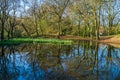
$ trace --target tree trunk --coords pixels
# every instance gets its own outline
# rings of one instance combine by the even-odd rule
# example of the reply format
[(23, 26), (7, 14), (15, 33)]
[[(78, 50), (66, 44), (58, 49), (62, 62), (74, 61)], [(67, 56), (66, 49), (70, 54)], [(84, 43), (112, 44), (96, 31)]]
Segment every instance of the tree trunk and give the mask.
[(13, 32), (14, 29), (13, 28), (14, 24), (13, 26), (14, 22), (11, 27), (11, 38), (13, 38), (14, 34), (14, 30)]
[(29, 37), (30, 35), (29, 31), (28, 31), (23, 23), (21, 23), (22, 26), (26, 32)]
[(8, 30), (7, 37), (9, 40), (10, 38), (10, 30)]
[(1, 25), (2, 23), (1, 28), (1, 40), (4, 40), (4, 24), (5, 24), (3, 20), (2, 22)]
[(79, 20), (78, 32), (78, 36), (80, 36), (80, 25), (81, 27), (80, 22)]
[(58, 26), (59, 30), (58, 38), (60, 38), (61, 34), (61, 16), (59, 16)]
[(38, 35), (39, 37), (38, 28), (36, 17), (35, 18), (35, 25), (37, 37)]

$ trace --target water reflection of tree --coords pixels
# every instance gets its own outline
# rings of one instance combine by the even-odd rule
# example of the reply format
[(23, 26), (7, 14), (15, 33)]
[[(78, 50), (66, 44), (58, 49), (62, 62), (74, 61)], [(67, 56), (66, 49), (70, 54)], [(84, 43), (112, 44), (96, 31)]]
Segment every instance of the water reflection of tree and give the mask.
[(88, 42), (80, 42), (79, 40), (78, 45), (73, 45), (71, 49), (72, 49), (72, 54), (70, 51), (70, 55), (74, 55), (75, 56), (71, 56), (68, 61), (66, 58), (66, 62), (65, 60), (68, 69), (67, 74), (68, 74), (72, 76), (77, 78), (78, 79), (89, 79), (90, 76), (92, 78), (93, 75), (91, 70), (93, 69), (91, 69), (93, 65), (92, 59), (93, 61), (93, 56), (92, 58), (93, 53), (91, 56), (91, 52), (94, 52), (91, 50), (90, 51), (90, 47), (92, 47), (91, 49), (94, 49), (92, 48), (94, 47), (89, 45), (91, 44)]
[[(98, 44), (99, 43), (89, 42), (79, 42), (76, 48), (75, 44), (72, 49), (74, 49), (72, 50), (76, 52), (73, 52), (71, 53), (75, 55), (73, 56), (72, 56), (66, 64), (68, 64), (69, 68), (68, 66), (69, 69), (67, 70), (69, 71), (68, 74), (73, 75), (77, 77), (79, 77), (76, 75), (79, 75), (80, 79), (83, 75), (85, 79), (86, 78), (89, 77), (91, 79), (101, 79), (102, 77), (102, 76), (107, 79), (111, 78), (110, 77), (110, 69), (112, 69), (112, 64), (113, 66), (115, 59), (113, 62), (113, 60), (115, 56), (114, 52), (115, 50), (116, 49), (110, 46), (107, 47), (107, 49), (108, 53), (107, 53), (104, 51), (101, 52), (103, 53), (100, 53), (100, 48)], [(104, 60), (103, 58), (107, 59), (106, 60), (105, 62), (107, 63), (103, 65), (105, 66), (105, 70), (101, 70), (104, 68), (102, 68), (103, 66), (102, 64), (104, 63), (103, 60)], [(104, 75), (109, 76), (107, 77), (103, 76), (102, 74), (104, 73)], [(102, 57), (102, 55), (100, 54), (102, 54), (107, 55)], [(84, 74), (87, 72), (89, 74)], [(77, 50), (77, 52), (75, 51)], [(76, 56), (77, 54), (77, 58)], [(78, 55), (79, 54), (81, 55)], [(102, 59), (102, 62), (101, 61)]]
[[(9, 50), (10, 47), (7, 46), (1, 46), (1, 53), (2, 54), (0, 58), (0, 64), (1, 66), (0, 66), (0, 78), (1, 80), (9, 80), (12, 79), (14, 77), (15, 80), (17, 77), (16, 76), (17, 76), (17, 74), (19, 73), (16, 67), (15, 67), (15, 62), (13, 61), (13, 63), (12, 64), (10, 63), (11, 62), (11, 60), (9, 56), (7, 56), (7, 54), (5, 52), (10, 52), (10, 55), (12, 53), (14, 54), (14, 49), (13, 48), (14, 48), (14, 46), (11, 47), (11, 49)], [(14, 60), (15, 58), (14, 56), (12, 60)], [(9, 51), (6, 51), (6, 50), (9, 50)], [(14, 68), (11, 68), (11, 66)], [(10, 65), (12, 65), (10, 66)], [(9, 59), (8, 58), (9, 58)]]
[(102, 79), (103, 78), (107, 80), (111, 79), (110, 78), (114, 79), (116, 77), (112, 75), (114, 74), (114, 75), (119, 73), (120, 72), (116, 73), (116, 72), (113, 73), (114, 68), (117, 67), (115, 62), (117, 54), (116, 56), (115, 52), (115, 48), (111, 46), (107, 45), (105, 45), (101, 47), (98, 47), (98, 52), (95, 54), (97, 54), (95, 62), (96, 61), (98, 61), (94, 64), (97, 66), (94, 66), (95, 72), (96, 70), (95, 74), (97, 75), (97, 79)]
[(41, 68), (45, 70), (46, 72), (49, 68), (51, 70), (48, 74), (47, 72), (48, 77), (54, 79), (63, 79), (62, 75), (63, 76), (64, 76), (64, 72), (61, 64), (61, 58), (60, 58), (62, 46), (60, 45), (46, 45), (48, 46), (43, 45), (41, 46), (45, 46), (44, 47), (40, 49), (40, 53), (42, 49), (43, 54), (42, 52), (42, 54), (46, 55), (44, 56), (40, 54), (39, 55), (39, 59), (41, 60), (40, 64), (41, 62)]
[[(0, 63), (0, 79), (4, 78), (8, 79), (9, 77), (6, 67), (6, 61), (4, 56), (4, 52), (5, 50), (4, 46), (1, 46), (1, 50)], [(2, 58), (3, 58), (3, 59), (2, 60)]]
[[(100, 79), (102, 73), (104, 72), (105, 75), (109, 75), (109, 71), (115, 61), (116, 61), (118, 65), (118, 60), (114, 59), (116, 58), (118, 59), (120, 58), (118, 54), (116, 52), (115, 54), (116, 49), (110, 46), (104, 47), (106, 48), (101, 50), (103, 50), (101, 54), (100, 52), (100, 48), (98, 44), (93, 42), (85, 42), (79, 41), (78, 44), (74, 45), (60, 45), (42, 44), (24, 44), (19, 46), (15, 46), (5, 47), (5, 46), (0, 50), (3, 55), (4, 53), (4, 55), (0, 57), (0, 65), (3, 65), (1, 66), (0, 67), (1, 71), (0, 78), (8, 79), (8, 78), (12, 79), (13, 77), (17, 79), (17, 75), (18, 76), (22, 74), (19, 74), (20, 68), (19, 69), (16, 63), (18, 59), (19, 58), (20, 58), (20, 60), (23, 65), (21, 68), (24, 68), (24, 71), (22, 76), (27, 78), (28, 79), (32, 78), (36, 79), (40, 78), (41, 80), (44, 79), (57, 79), (59, 78), (64, 80), (65, 79), (73, 79), (71, 78), (80, 79)], [(102, 66), (103, 61), (103, 58), (105, 58), (105, 62), (107, 62), (103, 65)], [(26, 63), (29, 64), (29, 68), (25, 68)], [(104, 65), (105, 69), (106, 70), (101, 70)], [(21, 55), (20, 57), (17, 57), (17, 54)], [(28, 73), (27, 72), (28, 70), (32, 72)], [(109, 76), (105, 78), (108, 79)], [(42, 70), (43, 71), (45, 72), (43, 74)], [(6, 74), (5, 76), (3, 75)], [(12, 54), (12, 58), (11, 56)], [(42, 71), (40, 71), (41, 69)], [(114, 52), (114, 55), (113, 53)], [(24, 60), (26, 61), (23, 61)], [(41, 74), (43, 75), (40, 75)], [(32, 77), (29, 77), (30, 76)]]

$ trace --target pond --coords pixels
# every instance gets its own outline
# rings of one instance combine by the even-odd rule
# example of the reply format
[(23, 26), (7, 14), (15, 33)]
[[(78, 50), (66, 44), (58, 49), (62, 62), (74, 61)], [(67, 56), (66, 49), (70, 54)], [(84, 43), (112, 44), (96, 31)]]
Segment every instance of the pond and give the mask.
[(0, 80), (119, 80), (120, 78), (120, 49), (106, 44), (92, 42), (80, 41), (75, 41), (75, 44), (67, 45), (40, 44), (28, 44), (12, 45), (8, 46), (6, 45), (0, 46)]

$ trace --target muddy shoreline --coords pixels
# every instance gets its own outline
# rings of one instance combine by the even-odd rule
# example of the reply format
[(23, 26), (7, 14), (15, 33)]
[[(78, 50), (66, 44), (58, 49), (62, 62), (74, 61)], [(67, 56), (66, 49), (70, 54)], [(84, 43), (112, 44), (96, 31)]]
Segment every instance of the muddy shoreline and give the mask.
[(98, 39), (97, 41), (94, 37), (94, 39), (88, 38), (90, 37), (85, 38), (78, 36), (61, 36), (60, 39), (74, 40), (78, 40), (91, 41), (103, 43), (110, 44), (120, 44), (120, 36), (104, 36), (100, 37), (99, 41)]

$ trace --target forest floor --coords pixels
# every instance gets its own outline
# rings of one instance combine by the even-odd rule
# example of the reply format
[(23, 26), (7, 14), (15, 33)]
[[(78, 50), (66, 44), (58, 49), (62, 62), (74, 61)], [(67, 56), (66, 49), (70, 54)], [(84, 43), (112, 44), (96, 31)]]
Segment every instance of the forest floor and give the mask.
[(116, 35), (112, 36), (108, 36), (110, 37), (102, 40), (99, 41), (101, 42), (114, 44), (120, 44), (120, 35)]
[(3, 44), (11, 44), (15, 43), (16, 45), (16, 43), (29, 42), (33, 42), (48, 43), (56, 43), (54, 44), (59, 43), (64, 43), (65, 44), (72, 43), (71, 39), (72, 40), (79, 40), (83, 41), (81, 40), (88, 41), (92, 41), (96, 42), (103, 43), (111, 45), (115, 45), (120, 46), (120, 35), (105, 36), (100, 36), (100, 39), (98, 40), (94, 39), (96, 38), (91, 39), (90, 37), (85, 37), (85, 38), (80, 36), (68, 35), (66, 36), (60, 36), (60, 38), (59, 40), (57, 36), (49, 36), (45, 37), (47, 36), (40, 38), (19, 38), (8, 40), (0, 41), (0, 45)]
[(88, 37), (84, 38), (79, 36), (74, 36), (70, 35), (68, 36), (61, 36), (60, 39), (74, 40), (80, 40), (93, 41), (105, 43), (109, 43), (116, 44), (120, 44), (120, 35), (116, 35), (108, 36), (102, 36), (101, 35), (100, 40), (92, 39)]
[(89, 37), (85, 38), (78, 36), (62, 36), (59, 38), (63, 39), (74, 40), (78, 40), (91, 41), (102, 43), (107, 44), (113, 46), (117, 48), (120, 48), (120, 35), (114, 35), (110, 36), (101, 36), (100, 39), (101, 40), (91, 39)]

